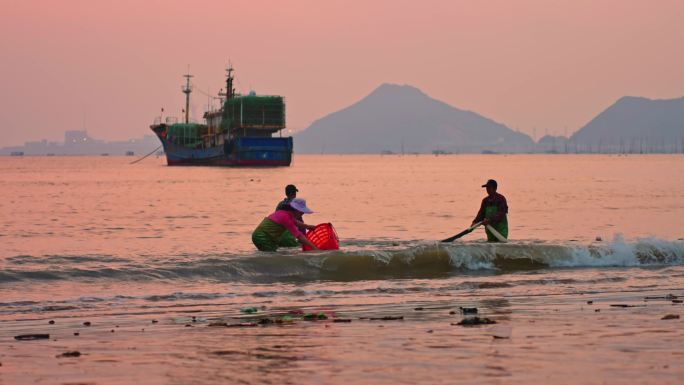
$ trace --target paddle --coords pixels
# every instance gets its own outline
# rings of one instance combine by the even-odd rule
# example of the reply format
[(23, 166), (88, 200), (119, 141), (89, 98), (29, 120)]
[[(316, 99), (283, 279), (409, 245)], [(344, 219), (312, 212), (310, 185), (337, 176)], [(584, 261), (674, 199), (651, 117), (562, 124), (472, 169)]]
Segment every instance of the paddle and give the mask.
[(471, 232), (483, 223), (481, 222), (477, 222), (470, 227), (463, 231), (453, 236), (443, 240), (440, 242), (451, 242)]
[(496, 230), (490, 225), (486, 225), (486, 229), (490, 231), (500, 242), (505, 243), (508, 241), (505, 237)]

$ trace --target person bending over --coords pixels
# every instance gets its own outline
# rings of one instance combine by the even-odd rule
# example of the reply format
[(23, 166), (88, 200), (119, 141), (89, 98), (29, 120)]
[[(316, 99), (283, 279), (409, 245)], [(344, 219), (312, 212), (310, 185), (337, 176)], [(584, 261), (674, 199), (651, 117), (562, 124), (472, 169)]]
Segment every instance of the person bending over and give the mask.
[[(286, 209), (291, 201), (296, 198), (298, 190), (295, 185), (290, 184), (285, 187), (285, 192), (286, 198), (277, 204), (276, 211), (279, 210)], [(296, 238), (291, 233), (286, 231), (278, 241), (278, 247), (296, 247), (300, 244)], [(295, 222), (300, 232), (305, 233), (307, 229), (311, 231), (315, 226), (308, 225), (304, 223), (303, 218), (301, 214), (295, 214)]]
[(288, 232), (301, 243), (317, 249), (297, 227), (296, 218), (295, 217), (314, 212), (308, 208), (304, 199), (294, 198), (289, 203), (262, 220), (262, 221), (252, 233), (252, 243), (261, 251), (276, 251), (279, 246), (279, 241), (285, 232)]

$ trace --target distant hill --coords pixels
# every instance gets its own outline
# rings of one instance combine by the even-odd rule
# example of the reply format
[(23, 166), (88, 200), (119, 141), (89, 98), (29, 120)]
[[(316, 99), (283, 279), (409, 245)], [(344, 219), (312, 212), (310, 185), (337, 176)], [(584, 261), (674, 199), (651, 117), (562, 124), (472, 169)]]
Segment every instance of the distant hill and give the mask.
[(655, 100), (639, 97), (623, 97), (592, 120), (573, 135), (570, 140), (580, 145), (588, 145), (608, 147), (622, 146), (626, 151), (634, 150), (638, 146), (646, 146), (655, 151), (668, 151), (669, 147), (676, 148), (684, 139), (684, 97), (675, 99)]
[(405, 85), (383, 84), (370, 94), (355, 104), (317, 120), (303, 131), (294, 136), (295, 151), (301, 153), (355, 153), (410, 152), (429, 153), (434, 151), (447, 152), (517, 152), (528, 151), (533, 145), (531, 138), (524, 134), (518, 133), (503, 125), (475, 113), (456, 108), (428, 96), (415, 87)]

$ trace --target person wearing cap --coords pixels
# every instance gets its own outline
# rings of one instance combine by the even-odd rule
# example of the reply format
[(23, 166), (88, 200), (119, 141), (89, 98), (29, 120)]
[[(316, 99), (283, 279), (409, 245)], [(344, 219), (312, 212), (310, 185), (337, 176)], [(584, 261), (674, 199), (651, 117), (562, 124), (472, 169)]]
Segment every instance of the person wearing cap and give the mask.
[(291, 200), (296, 198), (296, 197), (298, 190), (295, 185), (291, 184), (290, 184), (285, 187), (285, 195), (286, 195), (285, 199), (277, 204), (276, 209), (276, 210), (280, 210), (286, 208), (284, 207), (288, 206)]
[(293, 198), (289, 203), (262, 220), (262, 221), (252, 233), (252, 243), (261, 251), (276, 251), (279, 246), (279, 241), (284, 233), (288, 232), (301, 243), (305, 244), (315, 249), (317, 249), (297, 227), (297, 222), (295, 217), (314, 212), (307, 207), (305, 199), (298, 198)]
[[(497, 192), (498, 185), (495, 180), (491, 179), (481, 186), (486, 189), (488, 195), (482, 201), (481, 206), (477, 215), (473, 221), (473, 224), (481, 221), (483, 226), (490, 225), (505, 238), (508, 238), (508, 223), (507, 219), (508, 207), (507, 202), (505, 197)], [(498, 242), (499, 240), (485, 227), (488, 242)]]
[[(277, 204), (276, 211), (281, 210), (285, 210), (289, 207), (289, 203), (296, 198), (298, 190), (295, 185), (290, 184), (285, 187), (285, 192), (286, 198)], [(286, 231), (281, 237), (278, 242), (279, 247), (296, 247), (300, 244), (296, 238), (291, 233)], [(299, 213), (295, 213), (295, 221), (300, 232), (304, 233), (308, 229), (312, 229), (316, 226), (311, 226), (304, 223), (302, 215)]]

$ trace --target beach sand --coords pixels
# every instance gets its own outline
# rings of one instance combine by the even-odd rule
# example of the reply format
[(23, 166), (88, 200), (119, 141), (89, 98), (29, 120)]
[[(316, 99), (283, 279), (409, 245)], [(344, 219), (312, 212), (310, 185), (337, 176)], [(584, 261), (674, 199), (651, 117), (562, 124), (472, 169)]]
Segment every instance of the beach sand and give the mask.
[[(650, 290), (542, 295), (481, 295), (457, 296), (445, 293), (432, 301), (419, 300), (396, 304), (379, 297), (374, 304), (277, 307), (262, 303), (254, 314), (244, 314), (234, 305), (216, 302), (166, 311), (162, 313), (90, 314), (85, 317), (75, 317), (63, 312), (46, 313), (4, 324), (0, 337), (0, 381), (4, 384), (171, 384), (278, 383), (282, 384), (463, 383), (589, 384), (642, 383), (677, 384), (684, 378), (683, 320), (679, 316), (684, 314), (684, 291)], [(14, 335), (49, 332), (49, 340), (16, 341)], [(497, 322), (490, 325), (462, 326), (457, 323), (476, 317)], [(325, 314), (327, 318), (311, 321), (301, 319), (305, 313)], [(477, 308), (477, 315), (464, 314), (461, 308)], [(80, 352), (79, 357), (61, 357), (65, 352)]]

